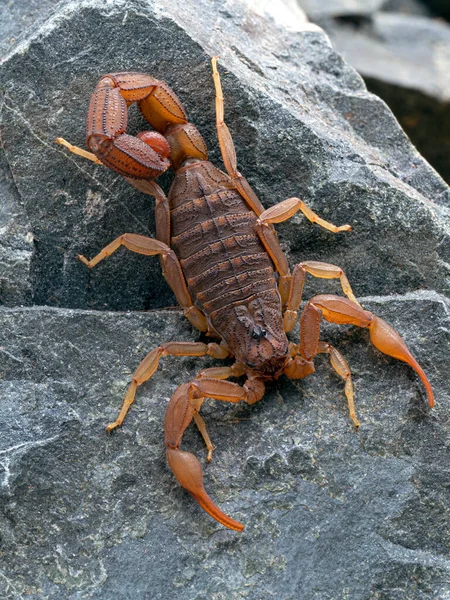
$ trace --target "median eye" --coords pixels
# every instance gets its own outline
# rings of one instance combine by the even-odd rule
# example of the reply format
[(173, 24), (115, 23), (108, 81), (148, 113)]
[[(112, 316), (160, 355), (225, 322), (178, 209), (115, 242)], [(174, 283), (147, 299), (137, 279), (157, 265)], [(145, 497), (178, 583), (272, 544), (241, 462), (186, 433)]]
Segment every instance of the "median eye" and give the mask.
[(262, 337), (266, 337), (267, 335), (267, 331), (264, 329), (258, 326), (256, 327), (254, 327), (254, 328), (251, 335), (252, 335), (252, 338), (256, 340), (260, 340)]

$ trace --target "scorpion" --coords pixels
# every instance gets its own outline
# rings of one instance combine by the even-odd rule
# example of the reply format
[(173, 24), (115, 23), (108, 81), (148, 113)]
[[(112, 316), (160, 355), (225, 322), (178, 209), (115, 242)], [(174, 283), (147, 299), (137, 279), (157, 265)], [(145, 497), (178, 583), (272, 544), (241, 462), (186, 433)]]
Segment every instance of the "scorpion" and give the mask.
[[(215, 92), (216, 128), (226, 174), (209, 162), (206, 144), (196, 127), (188, 121), (184, 106), (167, 84), (148, 75), (135, 72), (112, 73), (101, 77), (91, 98), (87, 117), (86, 152), (61, 138), (56, 139), (75, 153), (107, 167), (120, 174), (139, 190), (155, 198), (156, 239), (126, 232), (113, 241), (90, 260), (77, 256), (90, 269), (123, 246), (135, 253), (159, 257), (164, 275), (186, 317), (194, 327), (218, 342), (166, 342), (147, 354), (134, 373), (117, 419), (106, 427), (108, 433), (121, 425), (135, 398), (137, 388), (152, 377), (163, 356), (209, 357), (234, 360), (230, 366), (205, 368), (191, 381), (179, 386), (170, 399), (165, 416), (165, 440), (167, 461), (177, 480), (209, 515), (228, 528), (241, 532), (245, 526), (223, 512), (212, 500), (204, 489), (201, 463), (193, 454), (180, 449), (184, 431), (193, 420), (207, 445), (209, 463), (214, 448), (199, 410), (206, 398), (232, 403), (243, 401), (251, 405), (263, 399), (266, 383), (283, 375), (293, 379), (301, 379), (314, 372), (314, 358), (319, 354), (327, 354), (333, 368), (345, 383), (344, 389), (352, 421), (358, 428), (351, 372), (343, 355), (329, 343), (320, 340), (321, 319), (338, 324), (349, 324), (368, 329), (372, 344), (383, 353), (407, 363), (414, 369), (425, 387), (430, 408), (435, 405), (430, 381), (399, 335), (390, 325), (360, 305), (343, 270), (338, 266), (316, 261), (301, 261), (291, 272), (273, 225), (286, 221), (299, 211), (310, 221), (334, 233), (350, 231), (351, 225), (337, 226), (321, 218), (298, 198), (290, 198), (265, 209), (245, 178), (238, 171), (234, 143), (224, 119), (224, 101), (217, 63), (218, 57), (213, 57), (212, 69)], [(344, 295), (316, 295), (307, 302), (300, 315), (300, 343), (289, 342), (287, 335), (296, 324), (307, 274), (324, 279), (339, 279)], [(133, 136), (126, 133), (128, 106), (136, 104), (153, 129)], [(167, 197), (155, 180), (171, 166), (176, 174)], [(228, 379), (246, 377), (242, 385)]]

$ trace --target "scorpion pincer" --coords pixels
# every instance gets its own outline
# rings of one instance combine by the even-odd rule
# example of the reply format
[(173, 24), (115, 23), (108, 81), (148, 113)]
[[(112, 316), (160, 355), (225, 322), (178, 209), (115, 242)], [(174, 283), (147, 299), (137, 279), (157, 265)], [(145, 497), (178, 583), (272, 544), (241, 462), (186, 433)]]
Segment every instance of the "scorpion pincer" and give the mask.
[[(218, 359), (234, 359), (231, 365), (204, 369), (193, 380), (178, 387), (169, 401), (165, 421), (165, 440), (168, 462), (178, 481), (212, 517), (230, 529), (241, 531), (245, 527), (227, 515), (215, 505), (204, 489), (201, 464), (193, 454), (179, 450), (184, 432), (193, 420), (205, 441), (210, 462), (213, 449), (200, 409), (206, 397), (232, 403), (243, 401), (252, 405), (263, 398), (266, 382), (285, 375), (293, 379), (303, 378), (314, 372), (314, 357), (320, 353), (328, 354), (333, 368), (344, 381), (350, 416), (355, 426), (359, 426), (354, 405), (354, 394), (350, 370), (344, 357), (335, 347), (319, 339), (321, 320), (367, 328), (373, 345), (383, 353), (407, 363), (415, 370), (425, 386), (430, 407), (434, 405), (433, 393), (428, 379), (398, 333), (382, 319), (361, 307), (354, 295), (345, 273), (338, 266), (316, 261), (301, 262), (291, 271), (277, 239), (273, 224), (284, 222), (300, 210), (311, 222), (335, 233), (349, 231), (350, 225), (336, 226), (320, 218), (298, 198), (290, 198), (266, 210), (246, 180), (238, 171), (233, 140), (225, 123), (222, 90), (215, 56), (212, 61), (216, 98), (216, 123), (219, 142), (226, 174), (209, 162), (205, 142), (195, 126), (189, 122), (182, 104), (166, 83), (144, 74), (131, 72), (109, 74), (101, 78), (91, 98), (87, 120), (87, 145), (93, 155), (58, 139), (74, 152), (104, 165), (122, 175), (136, 188), (156, 198), (156, 239), (125, 232), (90, 260), (78, 256), (90, 269), (121, 246), (139, 254), (159, 256), (164, 275), (192, 326), (219, 342), (168, 342), (152, 350), (142, 361), (134, 373), (121, 410), (116, 420), (107, 426), (108, 432), (121, 425), (135, 397), (136, 389), (153, 375), (163, 356), (208, 356)], [(306, 274), (325, 279), (339, 279), (344, 296), (318, 295), (307, 302), (301, 314), (299, 343), (289, 342), (286, 334), (296, 325)], [(135, 102), (153, 130), (134, 136), (126, 134), (128, 106)], [(170, 167), (174, 169), (175, 177), (167, 197), (154, 180)], [(242, 386), (228, 379), (245, 377)]]

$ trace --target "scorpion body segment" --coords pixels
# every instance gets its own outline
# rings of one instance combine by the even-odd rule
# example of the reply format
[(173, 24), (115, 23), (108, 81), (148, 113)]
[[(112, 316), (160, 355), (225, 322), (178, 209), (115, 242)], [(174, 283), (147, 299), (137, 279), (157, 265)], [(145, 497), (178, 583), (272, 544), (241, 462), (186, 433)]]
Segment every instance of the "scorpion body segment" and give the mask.
[(269, 369), (268, 376), (273, 374), (272, 367), (273, 361), (279, 361), (281, 370), (286, 360), (288, 343), (283, 325), (281, 299), (277, 287), (277, 278), (272, 262), (256, 232), (257, 217), (234, 187), (229, 177), (208, 162), (194, 162), (178, 170), (169, 194), (169, 202), (171, 214), (172, 247), (179, 258), (191, 296), (195, 299), (195, 304), (207, 317), (210, 329), (228, 345), (236, 359), (263, 374), (265, 363)]
[[(180, 450), (184, 430), (194, 421), (205, 441), (210, 462), (214, 448), (199, 410), (206, 398), (235, 403), (242, 401), (252, 404), (263, 398), (266, 382), (284, 374), (293, 379), (301, 379), (314, 372), (314, 359), (317, 354), (328, 354), (332, 368), (345, 382), (344, 390), (353, 424), (358, 427), (351, 374), (347, 361), (335, 347), (319, 339), (321, 319), (338, 324), (352, 324), (369, 330), (372, 343), (383, 353), (408, 363), (420, 377), (426, 389), (429, 405), (434, 406), (433, 390), (425, 374), (398, 333), (382, 320), (360, 306), (342, 269), (337, 266), (315, 261), (300, 262), (291, 272), (272, 225), (287, 220), (300, 210), (309, 220), (334, 233), (349, 231), (350, 225), (336, 226), (319, 217), (298, 198), (290, 198), (266, 210), (237, 168), (234, 144), (223, 118), (223, 97), (216, 57), (212, 61), (216, 100), (216, 123), (219, 142), (226, 174), (208, 162), (206, 144), (195, 126), (189, 123), (182, 104), (166, 83), (138, 73), (116, 73), (102, 77), (92, 96), (87, 121), (87, 144), (92, 154), (57, 139), (72, 151), (121, 173), (137, 189), (156, 198), (156, 239), (128, 233), (115, 239), (91, 260), (78, 256), (90, 269), (121, 246), (142, 254), (159, 256), (165, 276), (186, 316), (197, 329), (221, 342), (170, 342), (153, 349), (136, 369), (117, 420), (107, 426), (107, 432), (121, 425), (134, 399), (137, 387), (153, 376), (163, 356), (208, 356), (218, 359), (234, 359), (231, 365), (204, 369), (193, 380), (178, 387), (168, 405), (165, 421), (165, 439), (168, 462), (178, 481), (212, 517), (230, 529), (241, 530), (245, 527), (227, 515), (214, 504), (203, 487), (201, 466), (195, 455)], [(300, 315), (300, 343), (288, 342), (287, 334), (296, 324), (307, 274), (324, 279), (338, 279), (345, 296), (319, 295), (308, 301)], [(153, 129), (134, 137), (126, 134), (127, 106), (136, 101), (142, 113)], [(168, 198), (154, 180), (170, 166), (176, 171)], [(228, 379), (245, 377), (242, 386)]]

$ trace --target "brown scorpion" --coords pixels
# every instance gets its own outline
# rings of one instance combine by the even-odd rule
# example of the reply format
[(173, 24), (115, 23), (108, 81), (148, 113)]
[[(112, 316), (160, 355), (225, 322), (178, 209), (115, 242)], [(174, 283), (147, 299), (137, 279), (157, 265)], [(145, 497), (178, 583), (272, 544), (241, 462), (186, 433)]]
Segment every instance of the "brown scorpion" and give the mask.
[[(152, 350), (142, 361), (134, 373), (121, 410), (116, 420), (107, 426), (108, 432), (121, 425), (135, 397), (136, 389), (153, 375), (163, 356), (208, 356), (218, 359), (234, 358), (231, 366), (205, 368), (193, 380), (178, 387), (169, 401), (165, 419), (165, 440), (168, 462), (178, 481), (213, 518), (228, 528), (240, 531), (245, 527), (221, 511), (208, 496), (203, 486), (202, 467), (194, 454), (179, 450), (185, 429), (194, 420), (206, 444), (210, 462), (214, 448), (199, 412), (206, 397), (232, 403), (242, 401), (253, 404), (261, 400), (265, 391), (265, 383), (285, 375), (292, 379), (301, 379), (314, 372), (314, 357), (320, 353), (328, 354), (333, 368), (343, 380), (351, 419), (359, 427), (354, 405), (354, 394), (350, 370), (343, 355), (330, 344), (319, 340), (321, 319), (338, 324), (351, 324), (368, 329), (372, 344), (383, 353), (408, 363), (416, 372), (425, 386), (430, 407), (434, 405), (433, 391), (427, 377), (397, 332), (383, 320), (360, 306), (344, 272), (339, 266), (313, 261), (300, 262), (291, 272), (272, 225), (288, 220), (299, 210), (311, 221), (334, 233), (351, 230), (349, 225), (336, 226), (320, 218), (298, 198), (289, 198), (266, 210), (246, 180), (238, 171), (233, 140), (225, 122), (222, 89), (215, 56), (212, 61), (216, 100), (216, 127), (226, 174), (209, 162), (205, 142), (195, 126), (189, 122), (182, 104), (166, 83), (144, 74), (131, 72), (109, 74), (101, 78), (91, 98), (87, 120), (87, 145), (92, 154), (57, 138), (72, 151), (122, 174), (133, 186), (156, 198), (156, 239), (126, 232), (106, 246), (91, 261), (80, 255), (80, 260), (91, 268), (122, 246), (144, 255), (159, 255), (164, 275), (186, 316), (195, 328), (221, 342), (168, 342)], [(345, 296), (317, 295), (308, 301), (300, 316), (300, 343), (289, 342), (286, 335), (295, 325), (307, 274), (324, 279), (339, 279)], [(126, 133), (128, 106), (135, 102), (153, 129), (133, 137)], [(154, 180), (170, 167), (176, 172), (168, 198)], [(245, 377), (242, 386), (227, 379)]]

